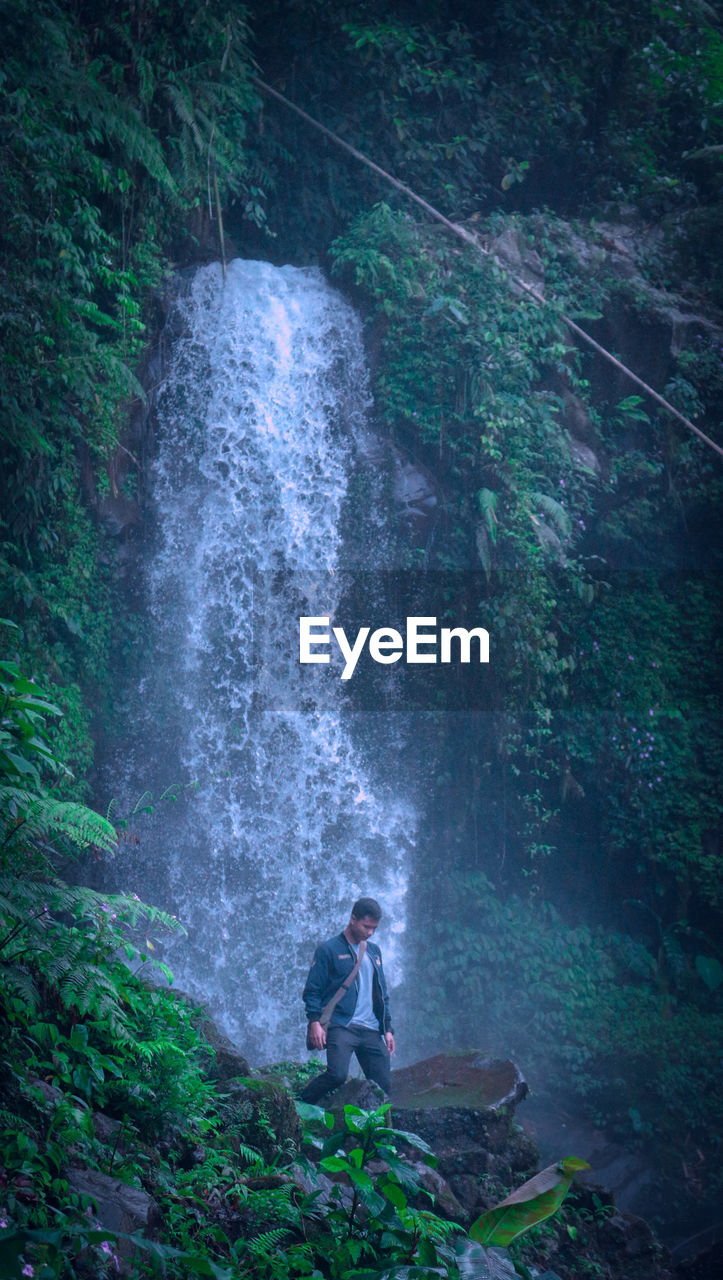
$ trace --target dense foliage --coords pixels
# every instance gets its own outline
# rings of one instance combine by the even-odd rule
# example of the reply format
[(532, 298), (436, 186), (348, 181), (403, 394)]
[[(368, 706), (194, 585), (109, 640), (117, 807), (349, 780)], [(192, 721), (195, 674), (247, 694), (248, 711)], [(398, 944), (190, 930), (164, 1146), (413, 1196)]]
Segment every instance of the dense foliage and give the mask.
[[(338, 1122), (317, 1108), (298, 1104), (307, 1124), (303, 1139), (318, 1150), (316, 1166), (304, 1158), (294, 1107), (281, 1088), (264, 1080), (228, 1081), (222, 1091), (212, 1079), (213, 1051), (202, 1033), (203, 1012), (145, 977), (159, 934), (181, 925), (133, 896), (103, 895), (62, 882), (56, 863), (90, 846), (101, 856), (112, 856), (117, 834), (108, 822), (80, 803), (55, 800), (48, 780), (66, 768), (47, 744), (46, 718), (60, 713), (14, 663), (3, 663), (0, 733), (0, 1026), (2, 1033), (0, 1133), (0, 1259), (4, 1276), (59, 1280), (83, 1274), (111, 1275), (123, 1265), (125, 1274), (210, 1275), (222, 1280), (316, 1276), (339, 1280), (355, 1275), (435, 1274), (457, 1279), (488, 1270), (484, 1245), (509, 1244), (558, 1210), (582, 1161), (565, 1161), (552, 1187), (532, 1185), (503, 1231), (489, 1213), (472, 1226), (472, 1238), (432, 1211), (417, 1170), (399, 1150), (421, 1150), (432, 1165), (435, 1159), (424, 1140), (391, 1126), (388, 1103), (368, 1112), (347, 1104)], [(102, 1192), (118, 1200), (118, 1184), (151, 1192), (162, 1216), (162, 1230), (126, 1232), (103, 1223)], [(324, 1203), (317, 1171), (337, 1181), (331, 1201)], [(516, 1275), (511, 1261), (496, 1271), (501, 1280)]]
[(168, 270), (169, 253), (192, 254), (203, 239), (219, 250), (219, 201), (237, 197), (253, 218), (261, 215), (243, 165), (235, 159), (250, 101), (243, 11), (205, 5), (202, 20), (193, 5), (136, 4), (115, 16), (102, 5), (2, 0), (5, 57), (0, 84), (0, 220), (3, 369), (1, 481), (4, 495), (2, 533), (3, 609), (24, 621), (23, 644), (31, 665), (39, 664), (52, 677), (67, 717), (64, 728), (73, 759), (85, 770), (90, 762), (88, 698), (100, 700), (114, 639), (107, 539), (93, 518), (106, 496), (135, 496), (143, 482), (140, 459), (118, 449), (119, 433), (133, 401), (145, 398), (136, 373), (145, 348), (149, 298)]
[[(473, 224), (485, 254), (462, 248), (403, 214), (378, 205), (332, 247), (336, 265), (372, 300), (379, 354), (375, 386), (376, 406), (397, 443), (437, 478), (440, 512), (423, 545), (408, 550), (409, 564), (448, 571), (484, 569), (486, 580), (460, 572), (454, 615), (484, 617), (494, 641), (497, 705), (486, 715), (432, 717), (418, 737), (418, 772), (424, 776), (429, 758), (437, 759), (429, 847), (445, 862), (442, 882), (425, 860), (417, 872), (415, 923), (422, 936), (436, 937), (430, 976), (445, 992), (445, 1008), (434, 1027), (446, 1026), (453, 1045), (469, 1046), (470, 1026), (500, 1051), (513, 1048), (541, 1083), (573, 1089), (597, 1120), (633, 1146), (653, 1137), (672, 1168), (688, 1166), (678, 1153), (698, 1141), (713, 1182), (717, 1145), (709, 1146), (711, 1065), (719, 1060), (723, 1023), (719, 1006), (722, 970), (716, 939), (720, 908), (721, 739), (716, 549), (698, 535), (689, 513), (706, 511), (704, 527), (714, 524), (720, 478), (703, 448), (684, 439), (634, 395), (610, 397), (609, 378), (572, 348), (554, 306), (523, 305), (504, 266), (514, 251), (574, 316), (609, 315), (621, 300), (632, 301), (631, 283), (571, 248), (575, 229), (549, 215), (500, 220), (497, 215)], [(676, 369), (695, 370), (710, 422), (721, 405), (718, 379), (707, 379), (691, 349)], [(427, 993), (410, 990), (412, 1025), (423, 1024)], [(700, 1170), (685, 1179), (691, 1202), (700, 1196)], [(580, 922), (584, 922), (586, 958), (579, 959)], [(474, 893), (468, 876), (489, 877)], [(640, 274), (634, 289), (653, 287)], [(672, 356), (670, 386), (678, 377)]]
[[(407, 566), (469, 575), (465, 603), (487, 618), (501, 675), (489, 715), (428, 716), (416, 740), (418, 774), (431, 782), (427, 849), (414, 873), (415, 930), (423, 939), (443, 921), (426, 981), (441, 991), (438, 1027), (463, 1042), (459, 1014), (499, 1049), (520, 1051), (530, 1071), (574, 1089), (598, 1121), (632, 1144), (656, 1143), (685, 1213), (717, 1184), (712, 1070), (721, 1040), (719, 708), (716, 685), (719, 459), (573, 342), (556, 303), (622, 356), (714, 437), (723, 400), (720, 262), (713, 249), (723, 221), (719, 188), (723, 37), (708, 4), (495, 0), (491, 4), (282, 1), (249, 3), (137, 0), (111, 7), (86, 0), (1, 0), (6, 49), (0, 81), (0, 307), (3, 321), (1, 611), (20, 622), (4, 669), (2, 959), (11, 1075), (26, 1048), (41, 1075), (51, 1044), (59, 1085), (143, 1124), (152, 1115), (151, 1074), (169, 1081), (195, 1034), (182, 1007), (157, 993), (150, 1002), (114, 952), (137, 944), (142, 908), (66, 885), (62, 860), (84, 846), (108, 851), (113, 831), (74, 803), (91, 768), (93, 717), (112, 721), (113, 667), (122, 665), (143, 627), (119, 592), (116, 511), (142, 510), (146, 461), (124, 429), (143, 401), (143, 367), (155, 335), (162, 286), (172, 267), (232, 252), (327, 262), (367, 317), (378, 426), (433, 478), (438, 516), (423, 530), (399, 535)], [(423, 221), (393, 192), (252, 87), (253, 57), (266, 79), (478, 236), (479, 252)], [(21, 671), (32, 671), (64, 712), (45, 740), (36, 730), (48, 703)], [(408, 1021), (420, 1043), (424, 1012), (417, 982), (407, 994)], [(509, 271), (544, 289), (541, 306), (521, 296)], [(188, 1088), (209, 1122), (201, 1075)]]

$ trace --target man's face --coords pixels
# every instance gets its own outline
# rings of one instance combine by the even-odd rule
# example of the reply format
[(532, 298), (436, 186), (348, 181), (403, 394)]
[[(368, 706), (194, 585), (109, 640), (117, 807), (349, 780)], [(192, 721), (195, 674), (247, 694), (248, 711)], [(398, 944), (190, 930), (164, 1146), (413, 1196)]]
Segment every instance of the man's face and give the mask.
[(352, 913), (349, 923), (347, 932), (350, 939), (354, 944), (358, 944), (361, 940), (367, 940), (373, 935), (377, 928), (379, 922), (369, 915), (357, 918)]

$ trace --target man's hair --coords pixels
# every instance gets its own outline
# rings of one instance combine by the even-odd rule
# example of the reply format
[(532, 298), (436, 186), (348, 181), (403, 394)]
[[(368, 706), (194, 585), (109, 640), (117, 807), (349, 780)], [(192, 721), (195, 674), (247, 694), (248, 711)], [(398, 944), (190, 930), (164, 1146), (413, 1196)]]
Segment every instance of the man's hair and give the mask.
[(382, 911), (378, 902), (374, 899), (370, 897), (361, 897), (353, 905), (351, 911), (351, 915), (358, 919), (366, 917), (370, 917), (376, 921), (380, 920), (382, 916)]

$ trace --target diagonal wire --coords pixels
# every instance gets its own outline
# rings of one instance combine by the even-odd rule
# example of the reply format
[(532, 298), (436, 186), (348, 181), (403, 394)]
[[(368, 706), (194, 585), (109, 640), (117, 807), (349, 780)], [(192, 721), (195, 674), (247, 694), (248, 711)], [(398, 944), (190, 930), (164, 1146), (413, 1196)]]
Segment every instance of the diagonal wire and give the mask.
[[(431, 217), (445, 226), (455, 235), (469, 244), (484, 256), (495, 257), (479, 241), (477, 237), (458, 224), (454, 223), (405, 184), (386, 171), (361, 152), (258, 77), (250, 76), (252, 82), (263, 92), (278, 100), (331, 140), (400, 191), (420, 207)], [(715, 442), (660, 394), (599, 343), (562, 310), (560, 304), (545, 299), (531, 286), (504, 266), (498, 263), (505, 275), (538, 304), (553, 306), (559, 316), (573, 333), (626, 376), (665, 410), (716, 452), (723, 457), (723, 448)]]

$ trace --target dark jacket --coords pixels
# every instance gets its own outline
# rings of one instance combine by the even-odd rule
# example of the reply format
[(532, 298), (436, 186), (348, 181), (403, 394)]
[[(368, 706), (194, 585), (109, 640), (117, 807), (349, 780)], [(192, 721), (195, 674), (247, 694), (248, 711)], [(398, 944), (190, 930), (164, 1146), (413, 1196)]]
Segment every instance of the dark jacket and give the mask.
[[(354, 966), (356, 957), (344, 934), (341, 933), (317, 946), (303, 993), (308, 1021), (318, 1021), (324, 1005), (328, 1002), (349, 975)], [(372, 961), (373, 969), (372, 999), (374, 1012), (379, 1021), (380, 1032), (391, 1031), (388, 990), (383, 970), (380, 949), (374, 942), (367, 941), (367, 952)], [(348, 1025), (353, 1016), (359, 989), (358, 975), (354, 982), (337, 1003), (332, 1014), (330, 1025)]]

